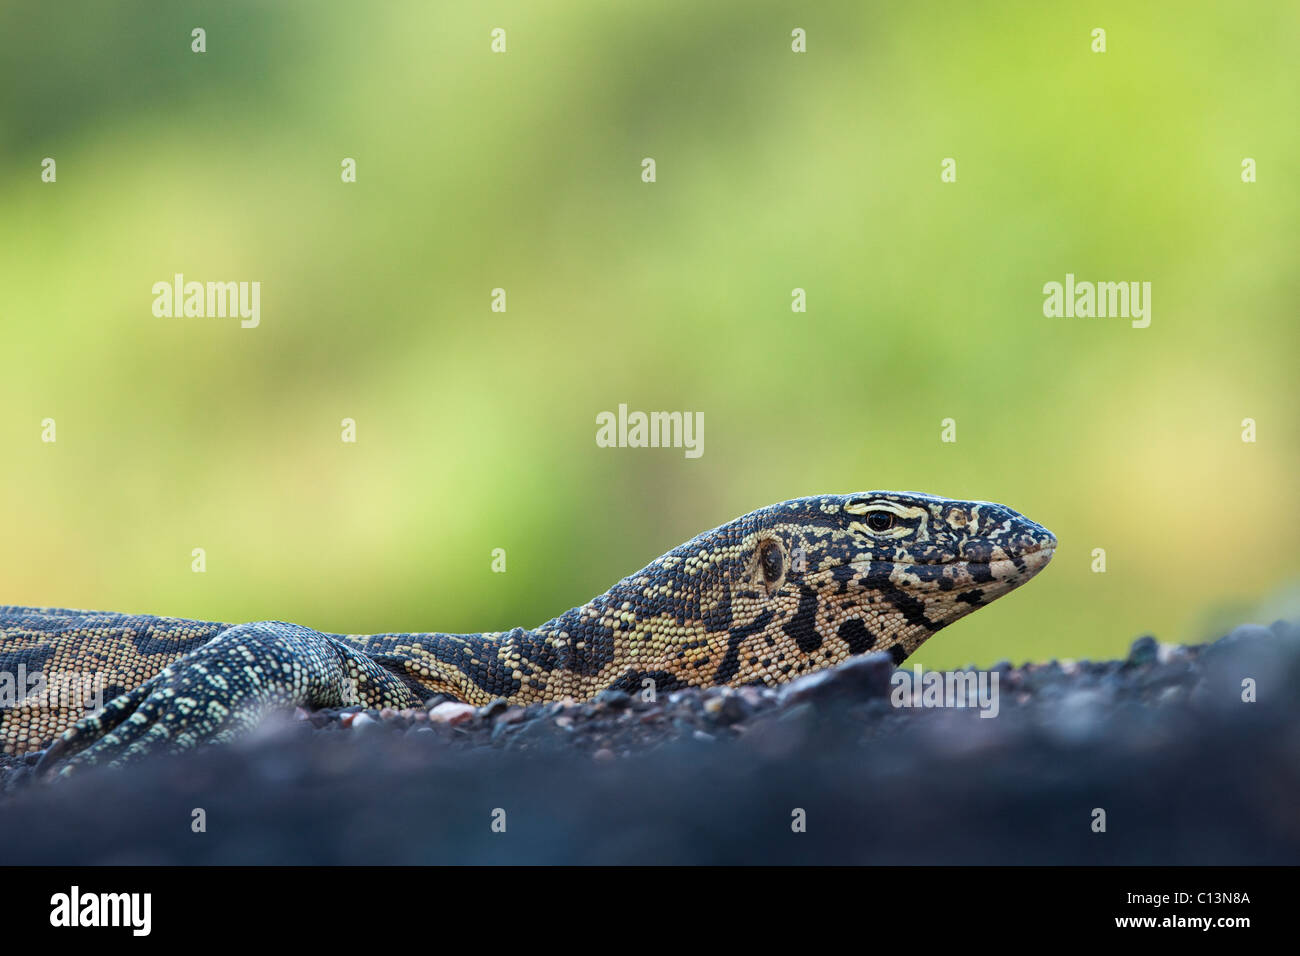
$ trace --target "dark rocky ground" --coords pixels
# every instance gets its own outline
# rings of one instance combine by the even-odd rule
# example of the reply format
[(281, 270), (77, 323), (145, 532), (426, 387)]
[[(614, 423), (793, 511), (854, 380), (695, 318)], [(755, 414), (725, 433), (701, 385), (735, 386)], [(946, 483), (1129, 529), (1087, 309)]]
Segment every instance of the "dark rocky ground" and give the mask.
[[(321, 711), (272, 721), (245, 743), (141, 763), (123, 771), (95, 770), (49, 784), (35, 779), (25, 760), (0, 761), (0, 860), (6, 863), (755, 863), (1300, 864), (1300, 627), (1279, 622), (1270, 628), (1244, 626), (1209, 646), (1181, 647), (1139, 639), (1126, 660), (1000, 667), (1000, 714), (993, 720), (959, 709), (894, 709), (888, 700), (893, 666), (885, 655), (866, 656), (776, 690), (675, 691), (654, 703), (612, 692), (589, 704), (472, 708), (444, 703), (427, 712)], [(1257, 702), (1242, 702), (1242, 679), (1257, 681)], [(1093, 808), (1106, 810), (1106, 833), (1092, 832)], [(806, 812), (806, 833), (791, 832), (795, 807)], [(196, 807), (206, 814), (206, 833), (190, 828)], [(497, 810), (504, 810), (505, 833), (491, 828)]]

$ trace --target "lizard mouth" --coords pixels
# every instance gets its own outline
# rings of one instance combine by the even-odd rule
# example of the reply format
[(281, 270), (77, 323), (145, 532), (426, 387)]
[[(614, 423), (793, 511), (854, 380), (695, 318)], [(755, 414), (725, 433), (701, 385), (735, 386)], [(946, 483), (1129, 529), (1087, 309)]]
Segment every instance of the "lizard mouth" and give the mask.
[(857, 574), (871, 576), (874, 568), (877, 575), (885, 564), (914, 569), (914, 573), (928, 580), (964, 571), (977, 580), (1009, 577), (1018, 572), (1035, 575), (1050, 563), (1056, 548), (1056, 541), (1052, 539), (1012, 555), (975, 559), (894, 560), (878, 559), (848, 562)]
[[(1057, 546), (1054, 540), (1049, 543), (1042, 543), (1036, 546), (1023, 550), (1013, 557), (1022, 559), (1031, 558), (1036, 558), (1041, 560), (1044, 564), (1051, 560), (1054, 555)], [(1012, 558), (1002, 559), (1005, 560), (1012, 560)]]
[(1055, 553), (1055, 543), (1048, 545), (1044, 544), (1031, 550), (1023, 551), (1016, 555), (987, 562), (984, 565), (995, 578), (1014, 577), (1017, 573), (1024, 576), (1020, 579), (1020, 583), (1036, 575), (1049, 564)]
[(974, 559), (961, 559), (961, 563), (995, 565), (1005, 563), (1017, 565), (1024, 563), (1032, 563), (1039, 567), (1046, 565), (1053, 557), (1058, 544), (1056, 537), (1042, 528), (1041, 534), (1012, 553), (1003, 552), (1002, 556), (992, 556)]
[(1009, 555), (982, 558), (942, 557), (928, 559), (909, 556), (905, 558), (876, 558), (851, 561), (849, 565), (858, 570), (866, 570), (872, 565), (890, 564), (923, 567), (944, 567), (985, 566), (1022, 563), (1029, 560), (1041, 565), (1048, 563), (1054, 555), (1056, 548), (1056, 541), (1042, 543)]

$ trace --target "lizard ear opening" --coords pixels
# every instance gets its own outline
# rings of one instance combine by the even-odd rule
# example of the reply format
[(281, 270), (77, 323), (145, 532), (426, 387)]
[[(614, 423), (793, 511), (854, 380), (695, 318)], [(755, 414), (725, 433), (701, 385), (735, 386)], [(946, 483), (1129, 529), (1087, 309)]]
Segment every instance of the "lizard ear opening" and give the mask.
[(760, 541), (757, 552), (759, 573), (764, 583), (768, 586), (769, 590), (775, 588), (783, 578), (786, 568), (785, 554), (780, 542), (775, 539), (769, 538)]

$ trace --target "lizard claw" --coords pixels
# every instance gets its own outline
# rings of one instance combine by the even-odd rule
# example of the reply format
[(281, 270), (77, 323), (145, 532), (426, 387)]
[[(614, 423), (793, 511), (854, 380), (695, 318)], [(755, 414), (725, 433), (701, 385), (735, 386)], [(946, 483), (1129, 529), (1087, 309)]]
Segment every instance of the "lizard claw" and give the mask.
[[(40, 776), (56, 772), (66, 776), (82, 765), (104, 763), (115, 767), (154, 749), (169, 749), (173, 730), (185, 716), (178, 704), (174, 688), (168, 685), (167, 679), (175, 676), (166, 669), (152, 679), (108, 702), (102, 710), (76, 722), (44, 752), (34, 771)], [(196, 728), (187, 726), (188, 736), (192, 737)]]
[(234, 626), (199, 649), (168, 665), (147, 681), (108, 702), (102, 710), (76, 722), (46, 750), (36, 767), (38, 775), (67, 774), (84, 765), (119, 766), (153, 753), (174, 753), (230, 738), (257, 725), (269, 710), (297, 705), (327, 706), (342, 703), (349, 682), (360, 683), (362, 699), (380, 706), (406, 706), (418, 699), (405, 683), (360, 652), (309, 629), (276, 621)]
[(201, 648), (163, 668), (154, 677), (108, 702), (102, 710), (78, 721), (48, 748), (37, 765), (37, 774), (66, 774), (86, 765), (119, 766), (153, 753), (176, 753), (226, 739), (255, 726), (269, 710), (296, 705), (331, 705), (339, 703), (348, 673), (344, 657), (381, 702), (404, 701), (412, 695), (403, 683), (366, 657), (308, 629), (275, 621), (233, 627)]

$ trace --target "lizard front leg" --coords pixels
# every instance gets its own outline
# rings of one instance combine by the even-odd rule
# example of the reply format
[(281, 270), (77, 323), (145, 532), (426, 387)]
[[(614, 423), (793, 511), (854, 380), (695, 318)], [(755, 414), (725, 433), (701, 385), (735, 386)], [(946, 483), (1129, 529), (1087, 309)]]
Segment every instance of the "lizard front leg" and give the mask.
[(61, 773), (85, 764), (119, 765), (153, 752), (179, 752), (209, 742), (225, 742), (256, 726), (270, 710), (295, 706), (320, 707), (360, 703), (370, 706), (409, 707), (420, 701), (407, 684), (352, 647), (308, 628), (282, 622), (260, 622), (234, 626), (194, 651), (170, 664), (148, 681), (108, 702), (102, 710), (75, 723), (43, 755), (36, 770), (41, 774), (62, 763)]

